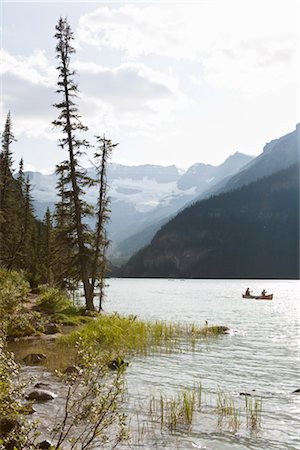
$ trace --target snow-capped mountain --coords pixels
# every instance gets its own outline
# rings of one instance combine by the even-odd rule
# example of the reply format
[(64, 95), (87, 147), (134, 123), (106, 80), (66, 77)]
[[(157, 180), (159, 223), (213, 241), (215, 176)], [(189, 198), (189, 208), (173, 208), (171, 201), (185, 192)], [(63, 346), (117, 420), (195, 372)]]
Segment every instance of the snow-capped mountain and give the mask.
[[(187, 203), (195, 198), (203, 191), (218, 182), (223, 178), (234, 174), (253, 158), (239, 153), (235, 153), (219, 166), (200, 164), (195, 164), (186, 171), (180, 169), (173, 165), (169, 166), (148, 165), (132, 166), (111, 163), (108, 168), (109, 194), (111, 201), (111, 218), (108, 228), (109, 235), (113, 243), (112, 250), (117, 257), (124, 258), (117, 249), (118, 244), (136, 233), (140, 233), (144, 229), (154, 225), (154, 232), (163, 220), (174, 214)], [(37, 217), (42, 219), (48, 206), (53, 210), (56, 200), (56, 188), (57, 178), (56, 174), (44, 175), (38, 172), (26, 172), (31, 181), (33, 198)], [(88, 202), (95, 204), (97, 197), (97, 187), (91, 187), (85, 195)], [(91, 177), (95, 176), (94, 168), (89, 168), (88, 173)], [(141, 239), (140, 245), (147, 244)]]

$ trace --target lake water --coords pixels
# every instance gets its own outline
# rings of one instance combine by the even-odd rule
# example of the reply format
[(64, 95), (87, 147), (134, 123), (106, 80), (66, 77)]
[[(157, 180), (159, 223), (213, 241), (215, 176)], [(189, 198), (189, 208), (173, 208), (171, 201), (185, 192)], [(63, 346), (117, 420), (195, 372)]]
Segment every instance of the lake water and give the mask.
[[(180, 351), (142, 356), (129, 357), (130, 364), (126, 371), (127, 399), (125, 410), (131, 421), (132, 438), (130, 444), (123, 444), (120, 448), (160, 449), (171, 450), (177, 449), (238, 450), (250, 449), (261, 450), (291, 450), (300, 449), (300, 395), (292, 392), (300, 388), (299, 345), (300, 281), (242, 280), (171, 280), (149, 279), (110, 279), (104, 306), (106, 312), (117, 312), (123, 315), (133, 314), (146, 319), (159, 319), (171, 322), (194, 323), (200, 326), (211, 325), (226, 325), (233, 331), (229, 334), (198, 340), (194, 348), (182, 341)], [(165, 427), (161, 428), (159, 423), (152, 422), (149, 413), (150, 397), (162, 394), (171, 399), (184, 389), (192, 388), (199, 382), (203, 388), (203, 410), (195, 415), (192, 429), (172, 433)], [(65, 388), (56, 378), (41, 367), (23, 368), (23, 375), (37, 381), (47, 381), (59, 396), (54, 402), (35, 405), (44, 438), (48, 437), (53, 418), (64, 405)], [(223, 392), (232, 399), (241, 411), (241, 424), (236, 430), (226, 422), (226, 417), (221, 421), (216, 407), (218, 392)], [(245, 418), (245, 397), (239, 393), (250, 393), (253, 400), (258, 399), (262, 400), (261, 427), (256, 430), (248, 427)], [(263, 288), (274, 295), (274, 301), (244, 300), (241, 295), (248, 286), (255, 293), (260, 293)]]
[[(143, 318), (196, 323), (201, 326), (207, 320), (209, 325), (215, 324), (229, 326), (233, 333), (197, 343), (194, 352), (190, 349), (172, 354), (133, 358), (126, 374), (129, 396), (146, 405), (151, 394), (162, 392), (171, 396), (180, 390), (191, 387), (201, 381), (205, 393), (213, 404), (219, 389), (236, 398), (237, 404), (246, 401), (239, 394), (244, 391), (262, 399), (261, 429), (257, 431), (250, 430), (244, 425), (235, 432), (225, 427), (219, 427), (214, 412), (199, 415), (191, 433), (172, 435), (165, 432), (150, 434), (145, 440), (143, 448), (157, 448), (180, 449), (203, 448), (214, 450), (239, 449), (299, 449), (300, 407), (300, 395), (291, 393), (300, 387), (299, 366), (299, 337), (300, 285), (298, 281), (251, 280), (178, 280), (143, 279), (110, 279), (104, 309), (108, 312), (116, 311), (121, 314), (135, 314)], [(244, 300), (240, 296), (248, 286), (255, 293), (260, 293), (263, 288), (274, 295), (273, 301)], [(141, 415), (141, 421), (147, 418)]]

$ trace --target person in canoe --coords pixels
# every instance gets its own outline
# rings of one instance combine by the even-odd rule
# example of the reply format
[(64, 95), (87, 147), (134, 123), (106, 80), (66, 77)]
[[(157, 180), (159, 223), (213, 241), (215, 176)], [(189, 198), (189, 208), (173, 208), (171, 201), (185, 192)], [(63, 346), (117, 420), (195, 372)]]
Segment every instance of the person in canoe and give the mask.
[(250, 296), (250, 290), (251, 289), (247, 288), (245, 294), (245, 296)]
[(265, 296), (267, 292), (264, 288), (261, 293), (262, 296)]

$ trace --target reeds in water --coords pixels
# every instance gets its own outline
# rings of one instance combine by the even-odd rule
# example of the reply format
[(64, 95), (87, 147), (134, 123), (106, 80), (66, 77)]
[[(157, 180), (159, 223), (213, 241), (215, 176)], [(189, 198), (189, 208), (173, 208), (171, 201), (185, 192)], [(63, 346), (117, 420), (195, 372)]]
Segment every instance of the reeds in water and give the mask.
[(217, 405), (216, 410), (219, 416), (218, 426), (222, 424), (223, 419), (226, 419), (228, 426), (235, 431), (238, 430), (241, 424), (240, 414), (241, 414), (240, 408), (236, 404), (235, 399), (229, 395), (221, 391), (218, 391), (217, 396)]
[(261, 399), (254, 398), (246, 396), (245, 398), (246, 408), (246, 413), (247, 427), (252, 430), (257, 430), (262, 427), (261, 426), (262, 399), (261, 401)]

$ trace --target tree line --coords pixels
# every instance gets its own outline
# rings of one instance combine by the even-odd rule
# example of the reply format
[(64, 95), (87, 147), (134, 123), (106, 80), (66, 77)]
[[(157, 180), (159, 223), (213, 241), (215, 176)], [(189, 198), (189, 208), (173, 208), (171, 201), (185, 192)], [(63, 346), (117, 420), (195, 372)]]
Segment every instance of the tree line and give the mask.
[[(58, 112), (58, 117), (52, 124), (62, 132), (58, 144), (66, 154), (65, 159), (55, 168), (58, 176), (57, 189), (58, 200), (53, 215), (48, 208), (43, 221), (35, 219), (29, 176), (25, 179), (22, 159), (20, 160), (18, 176), (14, 175), (12, 147), (16, 140), (13, 134), (11, 115), (8, 113), (2, 137), (2, 150), (0, 156), (0, 265), (10, 270), (24, 270), (32, 286), (45, 283), (64, 289), (74, 289), (83, 286), (86, 309), (95, 310), (94, 298), (96, 289), (99, 290), (99, 310), (101, 310), (105, 291), (105, 277), (108, 269), (106, 253), (109, 243), (106, 232), (106, 224), (109, 219), (110, 205), (108, 194), (107, 171), (107, 164), (113, 150), (117, 145), (103, 135), (95, 136), (96, 140), (94, 159), (97, 176), (93, 179), (88, 176), (80, 161), (84, 151), (93, 146), (83, 137), (89, 128), (82, 123), (77, 103), (78, 93), (78, 85), (76, 81), (76, 73), (71, 66), (71, 58), (75, 51), (73, 44), (74, 35), (66, 18), (60, 18), (56, 26), (56, 51), (58, 78), (56, 91), (60, 100), (54, 105)], [(95, 208), (85, 201), (85, 190), (92, 185), (98, 185), (98, 200)], [(88, 225), (88, 218), (92, 215), (96, 215), (96, 224), (93, 230)]]

